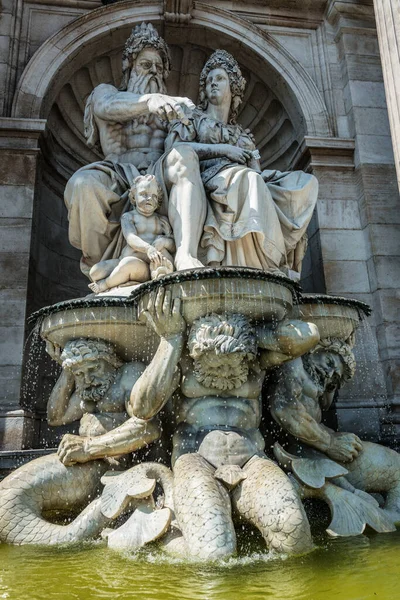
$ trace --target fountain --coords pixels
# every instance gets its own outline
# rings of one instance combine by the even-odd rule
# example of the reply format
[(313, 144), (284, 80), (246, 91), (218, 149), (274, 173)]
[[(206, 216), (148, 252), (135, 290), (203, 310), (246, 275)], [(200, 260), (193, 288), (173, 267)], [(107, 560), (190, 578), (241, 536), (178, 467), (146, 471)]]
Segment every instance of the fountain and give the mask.
[[(88, 144), (101, 143), (106, 160), (80, 169), (67, 184), (66, 199), (69, 210), (71, 241), (83, 250), (82, 269), (91, 279), (92, 295), (44, 308), (31, 316), (50, 355), (63, 369), (48, 401), (48, 421), (53, 427), (79, 421), (79, 435), (65, 434), (56, 454), (45, 455), (19, 468), (0, 483), (0, 541), (12, 544), (58, 545), (101, 537), (110, 549), (136, 551), (155, 540), (167, 554), (201, 561), (228, 558), (237, 552), (237, 533), (245, 522), (260, 532), (265, 547), (274, 553), (304, 555), (315, 547), (303, 500), (314, 497), (328, 504), (332, 516), (326, 532), (333, 537), (359, 536), (367, 526), (380, 533), (393, 532), (400, 519), (400, 458), (394, 450), (360, 440), (354, 433), (333, 431), (321, 423), (323, 411), (329, 408), (338, 389), (354, 376), (355, 366), (353, 351), (357, 326), (371, 312), (368, 306), (355, 300), (302, 293), (297, 282), (305, 249), (304, 235), (316, 201), (317, 182), (313, 176), (302, 173), (261, 172), (253, 139), (234, 120), (246, 85), (236, 61), (225, 51), (216, 51), (204, 67), (200, 81), (200, 106), (196, 108), (188, 100), (163, 96), (162, 75), (169, 65), (168, 49), (153, 27), (143, 24), (134, 30), (125, 47), (124, 68), (131, 85), (124, 91), (100, 84), (89, 97), (85, 115)], [(115, 138), (115, 123), (147, 121), (163, 129), (166, 154), (141, 152), (134, 132), (118, 156), (107, 147)], [(272, 453), (260, 428), (262, 412), (267, 410), (286, 439), (275, 438)], [(54, 515), (68, 512), (68, 522), (54, 522)], [(148, 448), (148, 459), (141, 459), (141, 448)]]

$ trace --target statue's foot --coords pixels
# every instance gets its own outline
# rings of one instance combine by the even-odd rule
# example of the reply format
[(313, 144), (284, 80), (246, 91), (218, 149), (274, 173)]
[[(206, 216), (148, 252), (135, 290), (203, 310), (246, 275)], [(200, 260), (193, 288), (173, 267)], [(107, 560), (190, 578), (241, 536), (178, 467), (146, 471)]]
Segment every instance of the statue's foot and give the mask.
[(88, 287), (96, 294), (106, 291), (108, 287), (105, 280), (99, 280), (99, 281), (88, 284)]
[(177, 253), (175, 257), (175, 269), (178, 271), (189, 269), (195, 269), (205, 267), (199, 260), (188, 254), (181, 254)]

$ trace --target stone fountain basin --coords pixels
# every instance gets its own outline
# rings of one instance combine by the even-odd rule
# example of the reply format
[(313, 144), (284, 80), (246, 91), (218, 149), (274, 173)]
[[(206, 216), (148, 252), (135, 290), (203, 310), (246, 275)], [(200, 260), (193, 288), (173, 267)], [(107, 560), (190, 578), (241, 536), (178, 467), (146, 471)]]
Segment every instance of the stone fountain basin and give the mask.
[(314, 323), (318, 328), (321, 339), (332, 337), (345, 341), (354, 334), (360, 323), (362, 318), (371, 314), (371, 309), (367, 304), (353, 299), (319, 294), (301, 294), (291, 313), (291, 317)]
[(160, 287), (170, 291), (172, 298), (182, 298), (182, 313), (188, 325), (192, 324), (195, 319), (210, 313), (241, 313), (253, 321), (278, 322), (284, 319), (292, 310), (297, 297), (295, 283), (283, 276), (269, 274), (257, 269), (226, 267), (218, 269), (200, 269), (179, 272), (137, 287), (129, 298), (113, 296), (78, 299), (48, 307), (34, 314), (31, 319), (43, 319), (40, 328), (41, 337), (63, 348), (69, 340), (81, 337), (103, 339), (113, 344), (118, 354), (126, 361), (133, 360), (149, 361), (154, 354), (160, 339), (139, 318), (142, 311), (147, 308), (150, 297), (155, 294)]

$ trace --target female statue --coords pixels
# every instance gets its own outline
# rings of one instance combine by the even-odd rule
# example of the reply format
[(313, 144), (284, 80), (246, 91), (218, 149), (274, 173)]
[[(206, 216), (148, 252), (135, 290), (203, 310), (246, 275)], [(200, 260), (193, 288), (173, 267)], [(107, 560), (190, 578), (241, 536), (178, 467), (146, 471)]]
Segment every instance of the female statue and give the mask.
[(201, 178), (208, 198), (207, 214), (200, 243), (206, 254), (204, 262), (210, 266), (229, 265), (254, 267), (264, 269), (291, 269), (299, 272), (306, 247), (306, 229), (310, 221), (317, 198), (318, 184), (314, 176), (299, 171), (295, 172), (261, 171), (253, 136), (236, 122), (239, 107), (243, 98), (245, 82), (236, 60), (227, 51), (217, 50), (205, 64), (200, 77), (200, 103), (185, 123), (178, 121), (172, 122), (164, 149), (178, 148), (189, 143), (199, 157)]

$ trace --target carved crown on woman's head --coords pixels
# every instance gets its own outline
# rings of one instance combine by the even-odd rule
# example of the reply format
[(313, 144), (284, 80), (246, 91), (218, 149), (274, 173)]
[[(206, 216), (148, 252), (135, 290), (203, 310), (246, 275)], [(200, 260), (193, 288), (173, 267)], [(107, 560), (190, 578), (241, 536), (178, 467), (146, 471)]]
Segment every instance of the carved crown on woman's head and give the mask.
[(243, 98), (246, 84), (246, 80), (242, 75), (239, 65), (235, 59), (231, 54), (224, 50), (219, 49), (212, 54), (206, 62), (200, 74), (199, 93), (199, 107), (203, 110), (207, 107), (206, 86), (207, 77), (210, 71), (219, 68), (225, 69), (229, 79), (232, 98), (229, 116), (229, 122), (235, 124), (238, 114), (238, 110)]
[(132, 29), (132, 32), (125, 44), (122, 56), (122, 79), (120, 89), (126, 91), (129, 81), (130, 75), (134, 62), (141, 51), (146, 48), (153, 48), (158, 51), (162, 60), (164, 68), (163, 77), (165, 80), (168, 76), (171, 68), (171, 60), (168, 46), (164, 40), (159, 34), (152, 24), (143, 22)]

